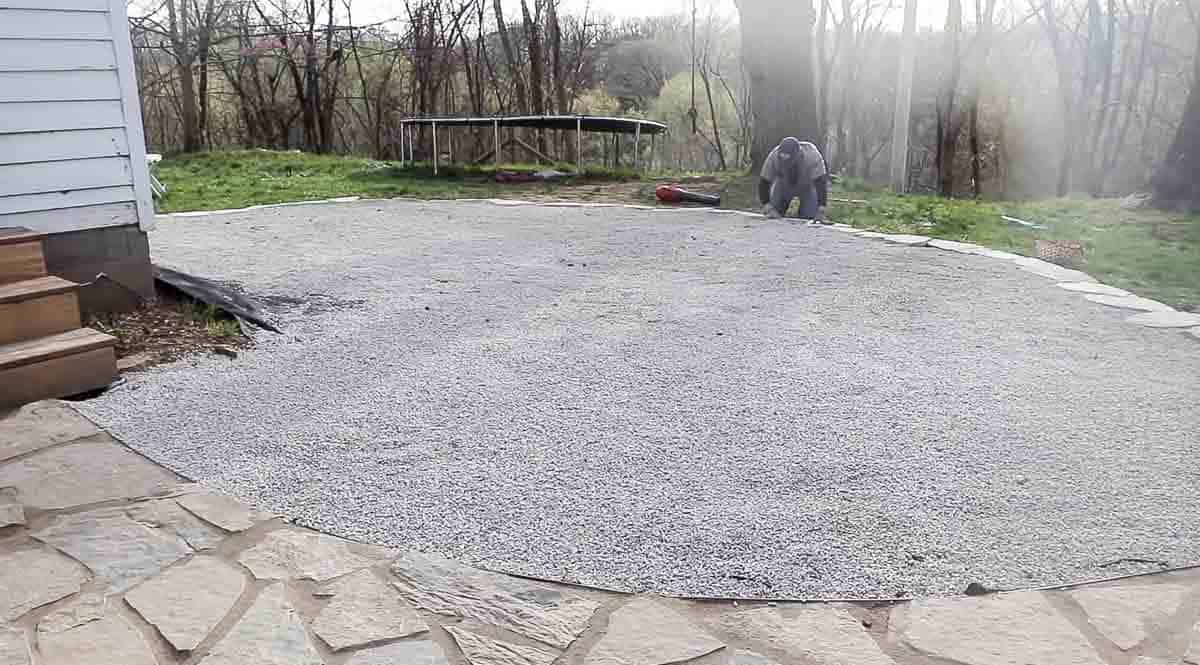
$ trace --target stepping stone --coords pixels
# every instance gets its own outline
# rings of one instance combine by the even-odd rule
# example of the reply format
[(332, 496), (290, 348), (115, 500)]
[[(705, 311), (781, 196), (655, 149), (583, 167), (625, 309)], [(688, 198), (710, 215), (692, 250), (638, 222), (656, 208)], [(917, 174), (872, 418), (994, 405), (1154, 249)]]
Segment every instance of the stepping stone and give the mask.
[(906, 234), (887, 234), (883, 239), (888, 242), (909, 246), (923, 246), (930, 242), (930, 238), (925, 236)]
[(1122, 289), (1098, 283), (1086, 282), (1068, 282), (1056, 284), (1058, 287), (1066, 290), (1085, 293), (1118, 297), (1131, 296), (1131, 293)]
[(1172, 307), (1154, 300), (1131, 295), (1127, 296), (1114, 296), (1095, 294), (1087, 294), (1083, 297), (1088, 301), (1116, 308), (1144, 311), (1176, 311)]
[(487, 637), (460, 627), (446, 626), (446, 630), (453, 638), (470, 665), (551, 665), (561, 652), (545, 649), (520, 645)]
[(929, 246), (944, 250), (967, 254), (976, 254), (984, 248), (980, 245), (940, 239), (931, 239), (928, 243)]
[(359, 544), (323, 534), (296, 530), (288, 528), (270, 532), (261, 543), (242, 553), (237, 560), (248, 567), (257, 579), (303, 579), (321, 582), (391, 559), (395, 554), (392, 550)]
[(24, 507), (15, 497), (15, 491), (7, 489), (0, 489), (0, 528), (16, 525), (25, 525)]
[(182, 507), (205, 521), (229, 532), (240, 532), (248, 529), (260, 522), (271, 519), (270, 515), (262, 514), (228, 495), (210, 491), (199, 491), (192, 493), (187, 493), (175, 499)]
[(777, 608), (764, 608), (727, 614), (719, 621), (725, 630), (742, 640), (788, 654), (788, 661), (817, 663), (823, 665), (839, 665), (843, 663), (858, 665), (894, 665), (894, 661), (884, 653), (858, 620), (843, 609), (830, 605), (821, 605), (812, 607), (789, 608), (786, 613)]
[(88, 578), (82, 567), (59, 553), (40, 549), (32, 549), (0, 554), (0, 608), (0, 621), (13, 621), (33, 609), (78, 592)]
[(31, 661), (30, 650), (23, 632), (15, 629), (0, 627), (0, 665), (30, 665)]
[(382, 581), (370, 570), (361, 570), (333, 583), (330, 590), (336, 594), (333, 599), (320, 613), (313, 624), (313, 631), (336, 651), (386, 639), (395, 639), (427, 631), (428, 627), (418, 614), (402, 602), (397, 591)]
[(730, 665), (779, 665), (778, 663), (759, 654), (752, 651), (744, 650), (738, 650), (733, 653), (730, 661)]
[(1146, 639), (1148, 630), (1159, 627), (1179, 610), (1182, 601), (1189, 589), (1181, 585), (1162, 584), (1155, 585), (1084, 588), (1072, 591), (1070, 595), (1085, 611), (1091, 624), (1103, 635), (1123, 650), (1128, 650)]
[(49, 526), (33, 534), (34, 538), (57, 548), (86, 565), (105, 586), (108, 593), (119, 593), (156, 574), (165, 567), (192, 553), (185, 543), (173, 535), (134, 521), (119, 509), (105, 509), (73, 515), (61, 516)]
[(0, 486), (16, 487), (19, 500), (26, 506), (47, 510), (55, 510), (104, 501), (144, 497), (164, 491), (177, 483), (177, 478), (167, 470), (152, 463), (116, 442), (106, 435), (99, 435), (80, 442), (54, 448), (0, 467)]
[(1200, 314), (1174, 311), (1147, 312), (1129, 317), (1125, 321), (1153, 328), (1187, 328), (1200, 326)]
[(877, 232), (867, 231), (860, 231), (857, 235), (860, 237), (871, 238), (875, 238), (882, 239), (886, 238), (888, 234), (881, 233)]
[[(40, 632), (65, 632), (77, 626), (90, 622), (99, 620), (104, 617), (108, 602), (104, 596), (94, 592), (83, 592), (66, 604), (59, 606), (41, 618), (37, 623), (37, 627)], [(114, 597), (113, 602), (119, 603), (119, 599)]]
[(1029, 257), (1019, 257), (1013, 261), (1021, 268), (1029, 272), (1061, 282), (1082, 282), (1095, 281), (1092, 277), (1080, 271), (1066, 268), (1038, 259)]
[(1190, 642), (1186, 653), (1182, 661), (1188, 665), (1200, 665), (1200, 622), (1197, 622), (1192, 629)]
[(539, 583), (495, 573), (486, 572), (446, 560), (409, 551), (399, 557), (390, 568), (397, 580), (394, 584), (414, 605), (436, 613), (473, 619), (505, 629), (563, 650), (587, 629), (589, 620), (601, 604), (586, 597), (570, 592), (564, 586)]
[(136, 587), (124, 596), (127, 602), (178, 650), (187, 651), (195, 649), (226, 615), (240, 597), (245, 588), (245, 579), (242, 573), (217, 559), (210, 557), (197, 557), (181, 565), (176, 566)]
[(307, 633), (299, 615), (287, 600), (283, 584), (277, 583), (264, 589), (253, 604), (223, 639), (213, 646), (208, 655), (200, 661), (200, 665), (308, 665), (322, 665), (322, 659), (308, 640)]
[(49, 627), (40, 622), (37, 631), (37, 641), (40, 654), (39, 665), (78, 665), (82, 664), (143, 665), (156, 665), (156, 661), (150, 646), (136, 628), (120, 615), (115, 607), (107, 607), (98, 618), (90, 615), (78, 624)]
[(442, 648), (432, 641), (422, 640), (420, 641), (405, 641), (358, 651), (344, 665), (449, 665)]
[(893, 609), (889, 623), (889, 639), (927, 655), (969, 665), (1021, 665), (1029, 663), (1053, 663), (1057, 665), (1105, 665), (1106, 661), (1095, 652), (1086, 638), (1066, 619), (1059, 614), (1040, 592), (1016, 592), (979, 597), (933, 598), (919, 600)]
[(587, 655), (584, 665), (663, 665), (691, 660), (724, 648), (723, 643), (697, 628), (677, 612), (650, 598), (640, 596), (611, 614), (606, 633)]
[(23, 406), (14, 413), (0, 420), (0, 461), (49, 446), (102, 433), (100, 429), (73, 409), (58, 401), (42, 401)]
[(835, 225), (830, 227), (832, 230), (854, 235), (858, 235), (862, 232), (858, 229), (850, 226), (844, 225)]
[[(1001, 260), (1010, 261), (1027, 258), (1021, 255), (1003, 251), (986, 248), (982, 248), (971, 253), (973, 253), (978, 255)], [(1084, 282), (1088, 280), (1080, 280)]]
[(1200, 340), (1200, 326), (1195, 328), (1190, 328), (1185, 331), (1187, 334), (1193, 337), (1198, 340)]
[(148, 526), (169, 530), (181, 538), (194, 550), (205, 550), (214, 548), (225, 537), (224, 533), (206, 524), (183, 508), (174, 499), (155, 500), (131, 506), (127, 511), (131, 518)]

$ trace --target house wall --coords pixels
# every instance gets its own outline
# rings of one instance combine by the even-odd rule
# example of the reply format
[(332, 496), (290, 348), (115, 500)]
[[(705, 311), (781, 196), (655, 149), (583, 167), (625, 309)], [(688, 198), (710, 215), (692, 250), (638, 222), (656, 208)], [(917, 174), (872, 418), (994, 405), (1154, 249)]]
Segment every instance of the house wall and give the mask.
[(121, 280), (147, 298), (153, 294), (145, 233), (154, 221), (138, 95), (124, 0), (1, 0), (0, 5), (0, 226), (21, 226), (65, 237), (46, 240), (47, 264), (51, 272), (77, 281), (93, 279), (97, 270)]

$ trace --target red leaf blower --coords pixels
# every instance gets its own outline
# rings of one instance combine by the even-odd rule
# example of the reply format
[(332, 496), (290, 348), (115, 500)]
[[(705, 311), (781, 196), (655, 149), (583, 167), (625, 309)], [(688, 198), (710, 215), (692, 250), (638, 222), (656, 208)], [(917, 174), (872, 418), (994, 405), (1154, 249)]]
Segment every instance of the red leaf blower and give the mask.
[(688, 191), (675, 185), (661, 185), (656, 188), (656, 197), (660, 201), (673, 204), (686, 202), (703, 204), (708, 205), (720, 205), (721, 199), (720, 195), (712, 195)]

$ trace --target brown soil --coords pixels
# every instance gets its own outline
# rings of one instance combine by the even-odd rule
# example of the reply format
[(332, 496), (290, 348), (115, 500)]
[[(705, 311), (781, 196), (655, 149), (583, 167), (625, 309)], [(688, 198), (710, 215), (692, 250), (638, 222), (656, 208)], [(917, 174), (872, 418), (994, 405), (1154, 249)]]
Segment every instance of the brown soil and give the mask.
[(116, 352), (122, 372), (137, 371), (199, 353), (237, 354), (237, 350), (252, 345), (252, 340), (237, 332), (237, 321), (209, 313), (190, 302), (184, 302), (160, 295), (157, 301), (132, 312), (94, 317), (88, 321), (88, 326), (117, 338)]

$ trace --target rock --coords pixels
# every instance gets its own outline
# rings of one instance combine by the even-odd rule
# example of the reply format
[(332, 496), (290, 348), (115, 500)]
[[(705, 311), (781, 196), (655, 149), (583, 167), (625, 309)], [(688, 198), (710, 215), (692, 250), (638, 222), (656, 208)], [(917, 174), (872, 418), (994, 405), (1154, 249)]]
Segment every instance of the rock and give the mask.
[(48, 446), (102, 433), (97, 426), (63, 403), (56, 401), (42, 401), (26, 405), (6, 417), (0, 419), (0, 461)]
[(1200, 327), (1196, 327), (1194, 328), (1190, 328), (1185, 331), (1187, 334), (1200, 341)]
[(697, 628), (681, 615), (651, 598), (639, 597), (612, 613), (605, 634), (584, 659), (585, 665), (663, 665), (691, 660), (724, 648), (723, 643)]
[(335, 597), (320, 613), (313, 624), (313, 629), (334, 651), (362, 645), (370, 642), (404, 637), (427, 631), (428, 627), (416, 612), (401, 601), (398, 592), (382, 581), (371, 570), (361, 570), (331, 584)]
[(1087, 639), (1053, 608), (1040, 592), (1018, 592), (966, 598), (928, 598), (899, 606), (892, 611), (888, 638), (928, 655), (968, 665), (1025, 665), (1031, 663), (1053, 663), (1057, 665), (1105, 665), (1105, 661), (1093, 650)]
[(1095, 281), (1092, 277), (1080, 271), (1062, 267), (1039, 259), (1028, 257), (1020, 257), (1013, 260), (1019, 267), (1029, 272), (1061, 282), (1084, 282)]
[[(86, 623), (100, 620), (104, 617), (108, 602), (104, 596), (93, 592), (84, 592), (67, 604), (57, 607), (39, 620), (36, 626), (40, 632), (63, 632)], [(119, 599), (114, 598), (114, 602), (120, 603)]]
[(1178, 611), (1188, 588), (1180, 585), (1162, 584), (1152, 585), (1081, 588), (1070, 592), (1070, 596), (1084, 609), (1091, 624), (1103, 635), (1123, 650), (1127, 650), (1140, 643), (1147, 637), (1147, 631), (1161, 625)]
[(551, 665), (560, 654), (556, 651), (520, 645), (487, 637), (457, 626), (445, 626), (461, 650), (470, 665)]
[(81, 442), (55, 448), (0, 467), (0, 486), (16, 487), (19, 499), (25, 506), (53, 510), (110, 500), (144, 497), (163, 491), (178, 482), (174, 475), (117, 443), (106, 435), (98, 435)]
[(1126, 319), (1127, 322), (1134, 323), (1148, 327), (1157, 328), (1186, 328), (1200, 326), (1200, 314), (1174, 311), (1156, 311), (1134, 315)]
[(238, 561), (250, 569), (257, 579), (304, 579), (322, 582), (389, 559), (395, 554), (387, 549), (362, 545), (327, 535), (287, 528), (274, 531), (268, 534), (261, 543), (244, 552), (239, 556)]
[(284, 585), (277, 583), (264, 589), (253, 604), (223, 639), (213, 646), (208, 655), (200, 661), (200, 665), (322, 665), (322, 660), (308, 640), (304, 626), (299, 615), (286, 599)]
[(234, 359), (238, 357), (238, 352), (226, 346), (214, 346), (212, 349), (212, 353)]
[(742, 640), (765, 646), (788, 655), (788, 662), (809, 662), (821, 665), (840, 665), (847, 662), (856, 665), (893, 665), (893, 660), (884, 654), (859, 621), (843, 609), (828, 604), (811, 607), (787, 608), (763, 608), (729, 614), (721, 618), (721, 625), (731, 634)]
[(1130, 292), (1114, 287), (1098, 283), (1088, 282), (1067, 282), (1057, 284), (1058, 287), (1070, 291), (1117, 297), (1131, 296)]
[[(978, 255), (1001, 260), (1010, 261), (1015, 261), (1019, 259), (1023, 259), (1027, 257), (1012, 253), (988, 248), (980, 248), (980, 249), (971, 253)], [(1089, 280), (1080, 280), (1084, 282)]]
[(30, 665), (31, 657), (27, 641), (22, 631), (15, 629), (0, 627), (0, 665)]
[(223, 539), (225, 534), (205, 524), (201, 520), (185, 510), (174, 499), (165, 499), (133, 505), (126, 511), (135, 521), (157, 528), (164, 528), (174, 533), (185, 541), (193, 550), (205, 550), (213, 548)]
[(856, 235), (860, 233), (859, 229), (846, 225), (839, 225), (835, 224), (834, 226), (830, 227), (833, 230), (849, 234)]
[(882, 238), (888, 242), (909, 246), (925, 246), (932, 240), (926, 236), (906, 234), (887, 234)]
[(25, 518), (23, 505), (16, 499), (15, 490), (5, 488), (0, 490), (0, 528), (16, 525), (25, 525)]
[(1092, 302), (1112, 307), (1126, 309), (1144, 311), (1175, 311), (1172, 307), (1154, 300), (1131, 295), (1127, 296), (1115, 296), (1095, 294), (1085, 294), (1085, 299)]
[(117, 359), (117, 368), (119, 372), (125, 372), (138, 370), (143, 368), (153, 360), (150, 355), (146, 353), (138, 353)]
[(966, 254), (974, 254), (984, 248), (980, 245), (940, 239), (930, 239), (927, 245), (943, 250)]
[(419, 641), (404, 641), (359, 651), (346, 661), (345, 665), (449, 665), (444, 652), (436, 643), (426, 640)]
[(408, 551), (392, 564), (391, 571), (397, 578), (396, 586), (414, 605), (437, 613), (474, 619), (500, 627), (564, 650), (583, 632), (600, 604), (557, 585), (542, 584), (499, 574), (482, 571), (449, 561)]
[(156, 574), (164, 567), (190, 554), (191, 550), (179, 539), (173, 535), (135, 522), (119, 509), (104, 509), (73, 515), (61, 516), (49, 526), (33, 534), (34, 538), (60, 549), (89, 568), (100, 582), (105, 584), (109, 593), (121, 592)]
[(35, 549), (18, 551), (0, 555), (0, 588), (3, 592), (0, 596), (0, 621), (12, 621), (33, 609), (78, 592), (88, 577), (79, 565), (56, 552)]
[(115, 607), (107, 607), (100, 618), (84, 622), (62, 630), (47, 629), (39, 624), (37, 634), (37, 641), (40, 654), (39, 665), (156, 665), (156, 661), (150, 646), (136, 628), (119, 615)]
[(243, 574), (217, 559), (210, 557), (196, 557), (181, 565), (173, 567), (128, 592), (125, 597), (127, 602), (178, 650), (187, 651), (195, 649), (236, 603), (246, 587)]
[(270, 516), (259, 513), (237, 500), (224, 494), (208, 491), (200, 491), (179, 496), (176, 500), (182, 507), (205, 521), (229, 532), (240, 532), (250, 528), (259, 522), (269, 520)]
[(1133, 193), (1121, 199), (1120, 208), (1128, 210), (1136, 210), (1143, 209), (1149, 206), (1153, 198), (1152, 194), (1146, 193)]
[(887, 234), (877, 232), (867, 231), (860, 231), (857, 235), (861, 237), (870, 238), (876, 238), (881, 239), (886, 238)]

